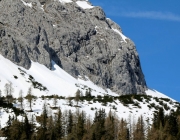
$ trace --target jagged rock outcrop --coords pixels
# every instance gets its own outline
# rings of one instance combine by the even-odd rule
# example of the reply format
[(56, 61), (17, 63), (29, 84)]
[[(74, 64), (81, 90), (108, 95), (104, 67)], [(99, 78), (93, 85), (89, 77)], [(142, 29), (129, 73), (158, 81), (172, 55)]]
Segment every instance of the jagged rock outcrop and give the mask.
[(134, 43), (129, 39), (124, 37), (122, 34), (121, 28), (115, 23), (109, 19), (107, 19), (103, 10), (99, 7), (92, 7), (88, 1), (82, 1), (90, 7), (84, 8), (77, 3), (81, 1), (74, 0), (16, 0), (0, 0), (0, 54), (17, 64), (26, 68), (29, 69), (31, 65), (31, 60), (42, 64), (51, 69), (51, 59), (70, 74), (75, 77), (79, 75), (88, 77), (96, 84), (102, 87), (111, 89), (119, 94), (142, 94), (146, 89), (146, 83), (142, 72), (138, 55)]

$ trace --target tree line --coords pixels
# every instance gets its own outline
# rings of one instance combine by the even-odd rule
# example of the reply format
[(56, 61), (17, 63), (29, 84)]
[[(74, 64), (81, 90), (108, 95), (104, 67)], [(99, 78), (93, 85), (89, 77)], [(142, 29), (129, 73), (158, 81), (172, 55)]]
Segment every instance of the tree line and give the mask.
[[(32, 113), (23, 113), (23, 101), (24, 99), (22, 90), (20, 90), (18, 100), (20, 104), (21, 116), (23, 116), (21, 120), (18, 119), (19, 112), (13, 116), (9, 116), (8, 120), (5, 128), (0, 129), (0, 136), (7, 137), (8, 140), (180, 140), (180, 107), (175, 111), (171, 110), (169, 114), (165, 115), (163, 108), (159, 108), (159, 110), (154, 112), (154, 116), (151, 125), (149, 120), (145, 120), (142, 115), (136, 121), (130, 118), (125, 119), (121, 119), (111, 110), (106, 114), (105, 110), (101, 109), (95, 110), (94, 117), (88, 116), (84, 111), (80, 111), (78, 104), (81, 98), (86, 98), (90, 100), (93, 98), (90, 91), (86, 92), (85, 96), (79, 95), (82, 93), (78, 90), (75, 94), (74, 100), (76, 101), (76, 112), (72, 112), (71, 110), (66, 110), (62, 112), (60, 106), (59, 108), (57, 103), (58, 95), (51, 96), (53, 97), (53, 103), (54, 107), (48, 109), (44, 103), (42, 113), (40, 116), (30, 115)], [(6, 98), (2, 97), (2, 93), (0, 90), (0, 107), (4, 105), (13, 107), (12, 103), (13, 101), (13, 96), (12, 94), (14, 90), (11, 83), (5, 85), (4, 91)], [(34, 97), (32, 93), (32, 88), (30, 87), (25, 98), (27, 99), (30, 108), (29, 112), (32, 112), (32, 101)], [(67, 104), (71, 105), (71, 99), (70, 97)], [(107, 98), (106, 100), (111, 101), (111, 98)]]
[(91, 116), (87, 116), (85, 112), (78, 109), (74, 113), (70, 110), (65, 110), (63, 113), (59, 107), (55, 113), (49, 113), (48, 109), (46, 108), (46, 104), (44, 104), (42, 114), (39, 116), (32, 116), (25, 114), (24, 115), (22, 120), (18, 120), (16, 116), (10, 116), (7, 122), (7, 126), (1, 130), (1, 134), (9, 140), (180, 140), (180, 108), (175, 112), (172, 111), (169, 115), (165, 115), (163, 110), (161, 107), (154, 115), (153, 122), (151, 126), (141, 115), (137, 120), (137, 122), (133, 121), (128, 121), (123, 119), (119, 119), (114, 112), (110, 110), (107, 115), (104, 109), (100, 109), (95, 111), (94, 117), (92, 120)]

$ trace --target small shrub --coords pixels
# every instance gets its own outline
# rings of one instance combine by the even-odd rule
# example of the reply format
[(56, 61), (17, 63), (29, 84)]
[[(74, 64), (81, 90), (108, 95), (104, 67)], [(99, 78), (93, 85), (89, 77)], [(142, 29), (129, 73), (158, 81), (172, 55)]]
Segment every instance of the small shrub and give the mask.
[(15, 79), (19, 79), (18, 78), (15, 74), (14, 77)]

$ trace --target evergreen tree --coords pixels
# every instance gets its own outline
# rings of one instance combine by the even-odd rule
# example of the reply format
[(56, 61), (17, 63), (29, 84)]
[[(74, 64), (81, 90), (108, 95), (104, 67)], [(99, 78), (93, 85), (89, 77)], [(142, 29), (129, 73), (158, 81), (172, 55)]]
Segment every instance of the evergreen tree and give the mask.
[(47, 133), (46, 131), (47, 135), (46, 139), (49, 140), (56, 140), (57, 139), (56, 136), (54, 123), (53, 118), (52, 116), (49, 116), (47, 126)]
[(164, 109), (163, 108), (159, 108), (159, 111), (158, 112), (154, 114), (153, 123), (154, 128), (159, 129), (160, 128), (160, 124), (163, 128), (165, 124), (164, 121), (165, 117), (164, 113)]
[(105, 128), (104, 124), (105, 122), (106, 114), (104, 109), (100, 109), (100, 110), (95, 112), (95, 116), (93, 126), (93, 132), (95, 136), (95, 139), (97, 140), (101, 140), (102, 136), (103, 137), (105, 133)]
[(42, 135), (43, 133), (43, 140), (46, 140), (46, 136), (47, 124), (47, 117), (48, 119), (47, 113), (46, 104), (44, 104), (43, 109), (43, 114), (42, 119), (43, 117), (42, 123), (42, 127), (43, 131)]
[(138, 121), (135, 127), (135, 129), (133, 133), (134, 140), (145, 140), (144, 126), (144, 123), (143, 118), (141, 115), (138, 119)]
[(92, 134), (91, 133), (92, 127), (91, 129), (92, 125), (92, 120), (90, 115), (86, 118), (85, 119), (85, 123), (84, 128), (85, 132), (83, 138), (83, 140), (85, 140), (90, 139)]
[(31, 139), (31, 136), (33, 132), (33, 127), (29, 122), (27, 115), (25, 115), (24, 126), (24, 130), (26, 135), (26, 139), (29, 140)]
[(72, 133), (73, 123), (73, 115), (71, 111), (72, 110), (69, 110), (68, 115), (67, 128), (67, 134), (71, 134)]
[(22, 122), (20, 122), (16, 119), (12, 121), (12, 125), (9, 127), (10, 135), (8, 139), (9, 140), (20, 140), (22, 133), (23, 129), (23, 125)]
[(61, 139), (63, 137), (63, 133), (62, 122), (62, 115), (61, 110), (62, 109), (58, 108), (58, 112), (56, 116), (55, 117), (55, 131), (56, 139)]
[(115, 138), (115, 126), (114, 122), (115, 124), (115, 119), (113, 115), (111, 109), (108, 114), (108, 116), (105, 121), (105, 127), (106, 131), (105, 135), (105, 139), (108, 139), (111, 140), (109, 139), (114, 140)]
[(82, 113), (78, 115), (78, 119), (76, 127), (76, 136), (77, 140), (81, 140), (82, 139), (85, 132), (84, 123), (85, 125), (85, 114), (82, 110)]
[(47, 133), (46, 135), (47, 129), (47, 118), (48, 120), (47, 111), (46, 104), (44, 103), (43, 107), (43, 111), (41, 116), (37, 117), (37, 122), (41, 123), (40, 124), (40, 127), (38, 128), (37, 139), (44, 140), (46, 140), (46, 137)]
[(176, 115), (175, 117), (175, 113), (171, 112), (169, 116), (167, 116), (166, 122), (164, 130), (164, 133), (170, 137), (169, 140), (170, 138), (175, 140), (178, 135), (178, 130), (179, 132), (178, 127), (178, 121)]
[(130, 138), (129, 134), (129, 130), (127, 126), (127, 122), (124, 120), (122, 118), (119, 124), (119, 129), (118, 136), (118, 140), (129, 140)]

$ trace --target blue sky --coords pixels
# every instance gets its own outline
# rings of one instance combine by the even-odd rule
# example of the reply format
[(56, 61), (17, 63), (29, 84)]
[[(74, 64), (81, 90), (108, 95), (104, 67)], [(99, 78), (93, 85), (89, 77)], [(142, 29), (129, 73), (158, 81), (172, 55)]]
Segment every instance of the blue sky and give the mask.
[(172, 0), (174, 1), (166, 0), (137, 0), (139, 1), (131, 0), (90, 0), (93, 5), (97, 6), (101, 6), (105, 12), (107, 17), (110, 18), (120, 25), (125, 35), (135, 42), (138, 53), (139, 53), (141, 64), (146, 81), (149, 88), (155, 89), (173, 98), (178, 101), (180, 101), (180, 9), (179, 11), (180, 1), (178, 0)]

